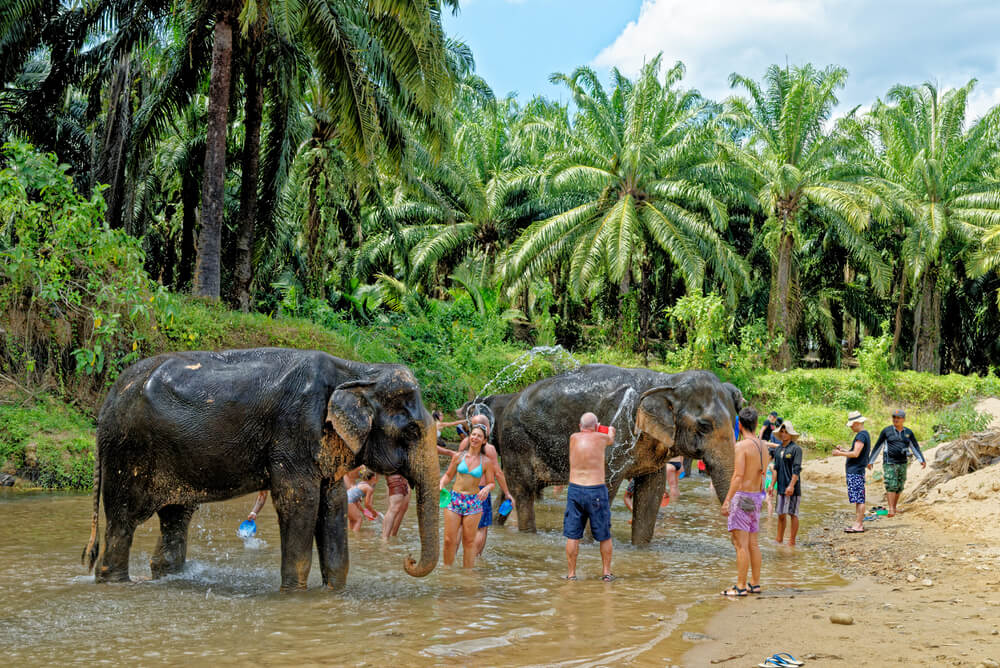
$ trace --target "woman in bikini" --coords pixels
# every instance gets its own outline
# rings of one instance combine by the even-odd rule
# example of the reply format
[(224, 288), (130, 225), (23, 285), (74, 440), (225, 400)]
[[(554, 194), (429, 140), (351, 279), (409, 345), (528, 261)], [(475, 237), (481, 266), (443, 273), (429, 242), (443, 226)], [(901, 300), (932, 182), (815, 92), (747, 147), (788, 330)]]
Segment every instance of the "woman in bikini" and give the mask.
[(463, 547), (463, 567), (470, 568), (475, 564), (476, 548), (475, 544), (479, 522), (481, 518), (483, 500), (489, 496), (494, 486), (494, 465), (483, 453), (483, 447), (487, 440), (486, 427), (475, 423), (470, 430), (468, 450), (454, 455), (447, 470), (440, 480), (439, 488), (443, 490), (454, 477), (455, 481), (451, 494), (451, 500), (445, 511), (444, 544), (444, 565), (450, 565), (454, 561), (460, 539)]

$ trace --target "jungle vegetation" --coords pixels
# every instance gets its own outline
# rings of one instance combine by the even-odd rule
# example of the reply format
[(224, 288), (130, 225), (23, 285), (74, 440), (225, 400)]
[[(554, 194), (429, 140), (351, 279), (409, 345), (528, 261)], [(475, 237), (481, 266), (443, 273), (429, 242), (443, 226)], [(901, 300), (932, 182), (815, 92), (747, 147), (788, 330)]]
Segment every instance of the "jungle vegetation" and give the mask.
[(443, 33), (440, 13), (457, 10), (458, 0), (171, 0), (67, 2), (0, 0), (0, 313), (0, 371), (28, 386), (43, 375), (89, 374), (99, 389), (127, 362), (169, 347), (196, 347), (218, 342), (183, 324), (189, 307), (239, 311), (271, 319), (301, 317), (353, 340), (337, 349), (352, 352), (409, 325), (414, 339), (397, 355), (448, 387), (443, 358), (483, 336), (496, 345), (559, 344), (576, 351), (614, 351), (671, 368), (701, 366), (744, 381), (766, 368), (837, 367), (863, 364), (865, 340), (869, 369), (987, 374), (1000, 360), (1000, 107), (972, 119), (967, 102), (976, 82), (948, 91), (927, 83), (895, 85), (866, 109), (834, 116), (848, 72), (838, 66), (793, 65), (731, 75), (732, 97), (711, 101), (684, 84), (685, 65), (654, 57), (634, 78), (616, 70), (606, 80), (588, 66), (550, 77), (568, 91), (571, 103), (498, 97), (477, 73), (471, 49)]

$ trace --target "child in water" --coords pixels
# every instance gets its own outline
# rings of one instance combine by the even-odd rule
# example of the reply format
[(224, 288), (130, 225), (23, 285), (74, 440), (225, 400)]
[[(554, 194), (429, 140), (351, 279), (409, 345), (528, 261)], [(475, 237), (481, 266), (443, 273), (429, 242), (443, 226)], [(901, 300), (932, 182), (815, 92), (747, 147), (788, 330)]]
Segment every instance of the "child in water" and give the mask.
[(372, 504), (375, 484), (377, 480), (377, 475), (363, 466), (357, 472), (357, 481), (347, 489), (348, 503), (348, 514), (349, 528), (353, 531), (359, 531), (365, 517), (373, 519), (380, 515), (374, 508)]

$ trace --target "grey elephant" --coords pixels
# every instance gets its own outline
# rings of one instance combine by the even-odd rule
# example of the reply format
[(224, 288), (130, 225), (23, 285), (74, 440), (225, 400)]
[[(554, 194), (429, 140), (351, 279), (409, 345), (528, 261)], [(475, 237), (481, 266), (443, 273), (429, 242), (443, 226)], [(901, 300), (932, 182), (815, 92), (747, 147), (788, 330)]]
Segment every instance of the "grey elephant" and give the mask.
[(657, 511), (665, 482), (665, 466), (668, 459), (680, 455), (704, 460), (720, 501), (726, 497), (733, 468), (734, 424), (743, 402), (742, 394), (734, 385), (721, 383), (715, 375), (706, 371), (691, 371), (674, 374), (604, 365), (586, 365), (579, 369), (538, 381), (519, 392), (514, 399), (503, 398), (503, 410), (497, 414), (496, 440), (508, 484), (516, 502), (519, 530), (532, 532), (536, 529), (533, 503), (537, 494), (546, 486), (569, 482), (568, 438), (577, 431), (581, 414), (594, 411), (603, 424), (613, 424), (618, 432), (615, 446), (608, 449), (606, 464), (608, 490), (612, 500), (623, 480), (632, 478), (636, 481), (631, 540), (634, 545), (648, 543), (652, 537)]
[[(94, 481), (94, 510), (90, 541), (83, 554), (98, 581), (128, 581), (129, 554), (135, 528), (155, 513), (159, 515), (161, 534), (151, 564), (153, 578), (182, 570), (186, 557), (188, 525), (199, 503), (219, 501), (261, 490), (270, 490), (278, 517), (281, 547), (281, 590), (306, 588), (315, 541), (324, 584), (333, 589), (345, 584), (348, 567), (344, 473), (362, 463), (378, 473), (401, 473), (416, 490), (421, 551), (419, 563), (408, 558), (403, 567), (412, 576), (424, 576), (433, 570), (438, 558), (437, 459), (434, 448), (435, 432), (413, 373), (404, 366), (349, 362), (318, 351), (264, 348), (215, 352), (178, 352), (142, 360), (124, 371), (112, 387), (99, 413)], [(99, 554), (98, 523), (102, 497), (107, 521), (103, 552)]]

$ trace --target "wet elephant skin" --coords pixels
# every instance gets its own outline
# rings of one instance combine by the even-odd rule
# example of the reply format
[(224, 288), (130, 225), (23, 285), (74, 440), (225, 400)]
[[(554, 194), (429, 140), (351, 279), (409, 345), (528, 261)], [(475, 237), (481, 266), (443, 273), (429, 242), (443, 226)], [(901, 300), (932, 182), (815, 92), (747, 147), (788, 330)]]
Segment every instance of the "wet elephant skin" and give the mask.
[[(618, 444), (607, 452), (607, 482), (612, 499), (623, 479), (636, 479), (632, 542), (638, 544), (650, 542), (664, 482), (664, 467), (668, 459), (680, 455), (704, 460), (720, 500), (726, 496), (733, 466), (733, 423), (744, 401), (738, 389), (706, 371), (691, 371), (675, 374), (605, 365), (588, 365), (576, 370), (538, 381), (508, 400), (497, 420), (496, 443), (502, 455), (502, 466), (517, 504), (519, 530), (535, 531), (533, 499), (545, 486), (568, 483), (568, 438), (577, 431), (581, 414), (591, 410), (605, 425), (613, 418), (630, 388), (637, 394), (616, 422)], [(640, 435), (631, 451), (620, 446), (627, 435), (628, 423)]]
[[(180, 570), (184, 564), (189, 523), (198, 504), (223, 500), (261, 490), (270, 490), (279, 521), (282, 590), (305, 589), (315, 541), (325, 586), (336, 588), (344, 584), (348, 569), (345, 490), (340, 477), (361, 463), (380, 473), (401, 473), (417, 491), (418, 519), (422, 544), (419, 564), (408, 559), (404, 565), (410, 575), (427, 575), (438, 559), (437, 467), (432, 419), (422, 403), (419, 387), (410, 369), (399, 365), (367, 365), (340, 359), (318, 351), (265, 348), (214, 352), (177, 352), (142, 360), (124, 371), (110, 390), (98, 418), (91, 542), (83, 553), (98, 581), (128, 581), (129, 552), (135, 529), (155, 513), (160, 517), (161, 535), (151, 566), (154, 578)], [(99, 505), (103, 498), (107, 523), (102, 552), (98, 540)]]

